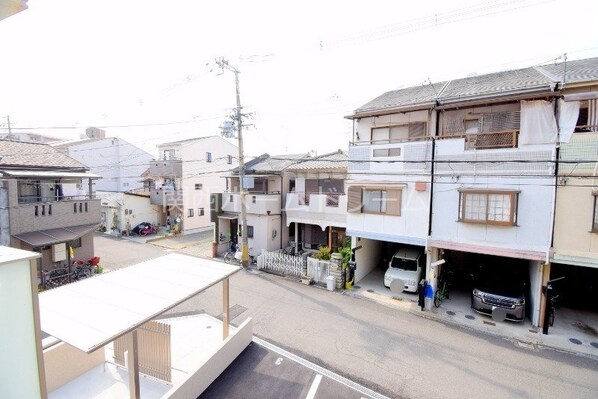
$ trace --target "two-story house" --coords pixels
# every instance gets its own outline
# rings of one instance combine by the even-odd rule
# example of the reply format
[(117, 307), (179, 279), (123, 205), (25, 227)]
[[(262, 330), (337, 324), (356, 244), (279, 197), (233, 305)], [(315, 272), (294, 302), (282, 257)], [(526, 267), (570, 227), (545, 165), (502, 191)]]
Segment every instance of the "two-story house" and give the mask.
[[(440, 271), (439, 260), (445, 260), (461, 280), (455, 284), (467, 288), (466, 276), (474, 274), (482, 267), (490, 268), (507, 279), (524, 276), (527, 315), (535, 326), (540, 324), (544, 303), (543, 288), (548, 281), (553, 254), (552, 239), (555, 234), (556, 256), (566, 256), (568, 250), (591, 247), (592, 235), (585, 231), (583, 244), (571, 239), (570, 233), (555, 227), (555, 207), (558, 221), (559, 208), (568, 210), (575, 206), (575, 193), (558, 194), (556, 174), (571, 173), (577, 166), (559, 171), (564, 156), (580, 157), (579, 151), (573, 155), (564, 147), (559, 160), (559, 144), (572, 133), (578, 119), (592, 113), (591, 102), (581, 105), (582, 112), (575, 113), (574, 107), (564, 101), (568, 93), (589, 99), (595, 91), (597, 58), (552, 66), (540, 66), (465, 78), (388, 92), (355, 111), (353, 141), (349, 153), (349, 201), (348, 234), (356, 238), (365, 250), (358, 253), (357, 281), (375, 267), (375, 262), (400, 246), (417, 246), (425, 250), (428, 259), (425, 275), (433, 291)], [(577, 227), (581, 221), (559, 216)], [(393, 243), (389, 252), (382, 250), (386, 242)]]
[[(38, 252), (42, 255), (38, 270), (47, 270), (70, 261), (68, 247), (73, 248), (75, 257), (85, 259), (94, 256), (93, 231), (100, 225), (100, 200), (93, 198), (92, 181), (100, 176), (90, 173), (86, 166), (67, 156), (49, 145), (0, 140), (0, 245)], [(87, 194), (81, 185), (86, 185), (88, 189)]]
[[(271, 251), (277, 250), (286, 245), (289, 240), (294, 241), (295, 228), (288, 229), (285, 213), (282, 206), (286, 200), (286, 193), (294, 190), (295, 184), (294, 173), (287, 171), (289, 167), (303, 160), (309, 159), (310, 154), (301, 154), (272, 156), (265, 154), (244, 163), (244, 182), (247, 224), (248, 247), (250, 256), (258, 256), (262, 250)], [(239, 244), (241, 240), (242, 224), (240, 182), (239, 170), (237, 167), (226, 179), (227, 184), (226, 189), (222, 194), (222, 204), (216, 215), (219, 242), (218, 253), (224, 252), (232, 244)]]
[(150, 189), (150, 200), (152, 205), (158, 205), (160, 209), (159, 223), (166, 224), (169, 220), (172, 224), (179, 217), (181, 221), (180, 228), (183, 233), (211, 226), (210, 211), (210, 194), (224, 192), (226, 185), (225, 176), (238, 165), (238, 147), (219, 136), (208, 136), (197, 138), (165, 143), (158, 145), (159, 159), (151, 160), (149, 175), (152, 181)]
[(394, 252), (400, 248), (405, 247), (424, 252), (428, 235), (429, 206), (431, 191), (431, 155), (434, 148), (432, 138), (435, 132), (436, 113), (431, 112), (435, 104), (436, 88), (428, 85), (385, 93), (359, 108), (349, 118), (354, 122), (353, 139), (349, 146), (347, 235), (352, 237), (354, 246), (360, 245), (362, 249), (355, 254), (358, 266), (354, 276), (357, 282), (376, 269), (382, 274)]
[(347, 201), (345, 182), (348, 160), (348, 154), (340, 150), (335, 152), (318, 156), (306, 161), (294, 164), (286, 169), (287, 173), (295, 174), (290, 179), (295, 181), (294, 189), (286, 195), (285, 211), (286, 215), (286, 223), (290, 230), (290, 235), (296, 239), (296, 249), (316, 249), (320, 246), (327, 246), (335, 252), (338, 248), (343, 246), (346, 235)]

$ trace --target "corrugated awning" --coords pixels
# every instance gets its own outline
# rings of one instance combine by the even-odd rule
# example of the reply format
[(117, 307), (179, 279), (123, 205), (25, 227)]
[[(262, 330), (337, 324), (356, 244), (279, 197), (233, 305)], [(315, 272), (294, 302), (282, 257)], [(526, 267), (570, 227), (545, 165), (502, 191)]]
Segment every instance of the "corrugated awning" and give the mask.
[(170, 254), (143, 262), (135, 265), (49, 290), (39, 294), (41, 330), (85, 352), (90, 353), (137, 328), (143, 324), (241, 270), (240, 267), (181, 254)]
[(236, 214), (228, 213), (224, 213), (218, 216), (219, 219), (223, 219), (234, 220), (239, 218), (240, 217)]
[(98, 228), (100, 224), (87, 224), (89, 225), (70, 226), (72, 227), (50, 229), (24, 233), (14, 235), (12, 236), (29, 244), (33, 247), (40, 247), (70, 241), (78, 238)]
[(8, 176), (17, 177), (36, 177), (59, 178), (83, 178), (98, 179), (102, 177), (99, 175), (87, 172), (49, 171), (20, 170), (0, 170), (0, 172)]

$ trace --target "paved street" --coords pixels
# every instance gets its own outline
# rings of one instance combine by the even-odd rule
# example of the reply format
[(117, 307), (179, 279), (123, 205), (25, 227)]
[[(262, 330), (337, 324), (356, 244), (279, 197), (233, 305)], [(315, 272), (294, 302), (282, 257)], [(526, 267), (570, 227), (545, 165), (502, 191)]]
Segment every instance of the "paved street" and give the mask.
[[(383, 394), (395, 398), (453, 398), (474, 397), (493, 398), (522, 397), (595, 398), (598, 391), (598, 360), (547, 349), (524, 348), (509, 340), (458, 327), (447, 325), (373, 302), (352, 296), (303, 285), (291, 280), (267, 274), (244, 271), (231, 279), (231, 299), (233, 324), (251, 316), (254, 321), (254, 335)], [(96, 252), (102, 259), (102, 264), (114, 269), (120, 264), (127, 265), (165, 253), (166, 249), (150, 244), (142, 244), (96, 234)], [(214, 287), (171, 311), (175, 313), (202, 310), (215, 316), (221, 313), (221, 287)], [(206, 250), (198, 240), (197, 245), (191, 245), (184, 250), (190, 253)]]

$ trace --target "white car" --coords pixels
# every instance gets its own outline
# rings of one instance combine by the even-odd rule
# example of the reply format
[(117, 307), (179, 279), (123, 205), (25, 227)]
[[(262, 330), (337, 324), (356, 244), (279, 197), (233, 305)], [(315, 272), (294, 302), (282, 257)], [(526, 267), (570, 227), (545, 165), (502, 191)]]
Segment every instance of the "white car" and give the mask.
[(402, 281), (402, 291), (413, 292), (417, 292), (419, 282), (421, 278), (423, 267), (425, 261), (424, 252), (421, 250), (409, 248), (402, 248), (394, 254), (389, 263), (389, 266), (384, 276), (384, 283), (385, 287), (390, 288), (392, 280), (398, 280)]

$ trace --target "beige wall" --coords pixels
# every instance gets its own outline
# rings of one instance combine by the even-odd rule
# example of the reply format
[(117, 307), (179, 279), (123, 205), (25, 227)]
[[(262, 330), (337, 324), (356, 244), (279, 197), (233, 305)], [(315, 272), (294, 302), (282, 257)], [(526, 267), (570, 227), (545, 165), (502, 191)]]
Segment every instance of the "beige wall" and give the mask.
[(60, 343), (45, 350), (43, 354), (44, 360), (47, 391), (50, 393), (55, 390), (104, 362), (105, 358), (104, 350), (100, 349), (88, 354), (72, 346), (65, 343)]
[(592, 179), (574, 178), (569, 177), (565, 186), (559, 186), (557, 193), (556, 213), (555, 218), (554, 249), (556, 258), (560, 256), (582, 257), (598, 265), (598, 232), (591, 233), (594, 203), (593, 187), (586, 187), (594, 183)]

